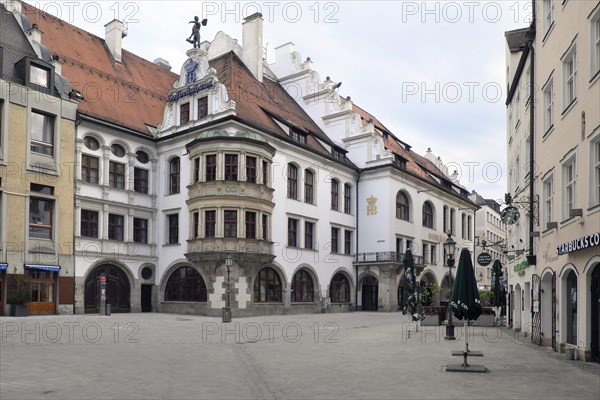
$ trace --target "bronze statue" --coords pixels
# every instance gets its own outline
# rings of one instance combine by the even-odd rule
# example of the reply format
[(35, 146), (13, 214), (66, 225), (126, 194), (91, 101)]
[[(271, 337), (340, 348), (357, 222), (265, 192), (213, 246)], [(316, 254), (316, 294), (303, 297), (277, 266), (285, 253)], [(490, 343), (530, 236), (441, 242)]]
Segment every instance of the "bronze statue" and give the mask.
[(199, 21), (199, 17), (195, 15), (194, 20), (195, 21), (191, 21), (188, 23), (193, 23), (192, 33), (189, 38), (186, 39), (186, 41), (192, 44), (194, 48), (199, 48), (200, 42), (200, 27), (202, 26), (206, 26), (207, 24), (207, 19), (203, 19), (200, 23)]

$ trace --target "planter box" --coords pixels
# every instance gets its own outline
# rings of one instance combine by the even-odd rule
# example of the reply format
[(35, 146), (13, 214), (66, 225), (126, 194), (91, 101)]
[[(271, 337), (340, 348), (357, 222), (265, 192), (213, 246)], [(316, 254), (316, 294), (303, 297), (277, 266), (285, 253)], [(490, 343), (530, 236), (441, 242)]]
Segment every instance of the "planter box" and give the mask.
[(28, 315), (28, 305), (26, 304), (11, 304), (10, 307), (10, 316), (17, 317), (27, 317)]

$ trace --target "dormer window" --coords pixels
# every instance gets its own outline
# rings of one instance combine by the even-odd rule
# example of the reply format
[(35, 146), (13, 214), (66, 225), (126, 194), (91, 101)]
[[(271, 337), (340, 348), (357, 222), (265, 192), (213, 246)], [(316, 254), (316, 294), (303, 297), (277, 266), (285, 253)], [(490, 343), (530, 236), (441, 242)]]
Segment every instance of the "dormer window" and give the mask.
[(406, 169), (406, 160), (399, 156), (400, 155), (395, 154), (394, 161), (394, 162), (398, 167), (402, 169)]
[(293, 140), (300, 143), (305, 144), (307, 143), (307, 140), (306, 135), (296, 130), (292, 129), (290, 133), (290, 135), (292, 139)]
[(345, 152), (342, 151), (334, 148), (333, 150), (332, 148), (332, 154), (334, 158), (341, 160), (345, 160), (346, 158)]
[(49, 79), (50, 71), (47, 69), (36, 65), (30, 64), (29, 79), (31, 84), (37, 85), (45, 88), (49, 88)]

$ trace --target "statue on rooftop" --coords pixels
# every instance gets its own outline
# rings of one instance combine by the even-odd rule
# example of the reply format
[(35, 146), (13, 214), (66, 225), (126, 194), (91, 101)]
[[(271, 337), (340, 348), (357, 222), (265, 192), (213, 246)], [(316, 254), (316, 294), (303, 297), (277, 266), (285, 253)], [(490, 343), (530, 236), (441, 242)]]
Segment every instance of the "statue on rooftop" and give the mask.
[(206, 26), (207, 24), (207, 19), (203, 19), (200, 23), (199, 21), (199, 17), (195, 15), (194, 20), (195, 21), (191, 21), (188, 23), (193, 23), (192, 32), (189, 38), (186, 39), (186, 41), (192, 44), (194, 48), (199, 48), (200, 44), (200, 27), (202, 26)]

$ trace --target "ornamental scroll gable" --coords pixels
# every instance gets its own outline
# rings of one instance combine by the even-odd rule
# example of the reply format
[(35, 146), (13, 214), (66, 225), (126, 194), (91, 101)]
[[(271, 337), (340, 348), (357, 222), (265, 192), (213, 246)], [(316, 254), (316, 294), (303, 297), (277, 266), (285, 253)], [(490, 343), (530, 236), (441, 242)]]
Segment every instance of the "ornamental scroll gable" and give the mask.
[(191, 49), (186, 52), (188, 58), (181, 67), (180, 79), (173, 84), (173, 89), (168, 93), (162, 122), (159, 126), (159, 136), (174, 133), (181, 129), (187, 129), (193, 126), (199, 125), (207, 121), (214, 119), (216, 114), (227, 112), (235, 112), (235, 102), (228, 99), (227, 88), (219, 82), (216, 70), (209, 65), (204, 43), (198, 48)]

